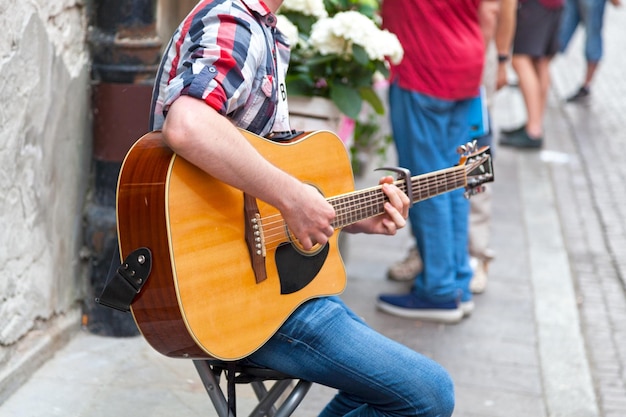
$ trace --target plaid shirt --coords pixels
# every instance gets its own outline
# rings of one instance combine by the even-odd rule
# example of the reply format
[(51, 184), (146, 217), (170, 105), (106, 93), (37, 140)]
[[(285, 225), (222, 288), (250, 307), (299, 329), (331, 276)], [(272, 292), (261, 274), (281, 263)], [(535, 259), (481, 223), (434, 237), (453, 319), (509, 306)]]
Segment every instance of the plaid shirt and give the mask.
[[(229, 118), (236, 126), (260, 135), (271, 133), (276, 115), (280, 89), (279, 79), (283, 80), (289, 58), (289, 47), (285, 38), (276, 28), (276, 18), (261, 0), (202, 0), (176, 30), (165, 52), (158, 72), (153, 94), (150, 123), (153, 130), (161, 128), (170, 105), (181, 95), (188, 95), (202, 100), (221, 114)], [(277, 77), (277, 71), (282, 71), (281, 77)], [(278, 61), (284, 63), (279, 69)]]

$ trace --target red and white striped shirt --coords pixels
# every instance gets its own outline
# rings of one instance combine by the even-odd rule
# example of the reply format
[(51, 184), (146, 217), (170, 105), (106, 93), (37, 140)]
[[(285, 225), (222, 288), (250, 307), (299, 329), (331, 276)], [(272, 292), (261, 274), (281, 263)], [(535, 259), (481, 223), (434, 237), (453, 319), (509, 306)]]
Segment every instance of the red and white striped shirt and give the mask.
[[(154, 89), (150, 123), (152, 129), (161, 129), (170, 105), (181, 95), (188, 95), (202, 100), (241, 128), (263, 136), (273, 131), (278, 109), (279, 100), (285, 100), (284, 81), (289, 59), (289, 46), (286, 39), (276, 27), (276, 18), (261, 0), (204, 0), (199, 3), (178, 27), (165, 51), (158, 73)], [(279, 120), (288, 120), (287, 115), (280, 115)]]

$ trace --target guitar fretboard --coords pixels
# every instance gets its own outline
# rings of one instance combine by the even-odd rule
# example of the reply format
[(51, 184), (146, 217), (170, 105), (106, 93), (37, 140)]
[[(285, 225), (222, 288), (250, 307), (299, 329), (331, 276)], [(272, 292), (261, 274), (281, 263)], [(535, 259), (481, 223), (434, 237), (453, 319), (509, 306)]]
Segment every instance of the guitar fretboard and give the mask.
[[(335, 229), (341, 228), (367, 218), (373, 217), (384, 212), (384, 203), (389, 200), (382, 190), (382, 186), (377, 186), (334, 197), (328, 199), (329, 203), (335, 208), (336, 216), (332, 224)], [(466, 186), (467, 181), (465, 168), (461, 166), (446, 169), (427, 174), (412, 177), (410, 182), (413, 198), (413, 203), (418, 202), (449, 191)], [(398, 179), (394, 184), (407, 194), (407, 181)]]

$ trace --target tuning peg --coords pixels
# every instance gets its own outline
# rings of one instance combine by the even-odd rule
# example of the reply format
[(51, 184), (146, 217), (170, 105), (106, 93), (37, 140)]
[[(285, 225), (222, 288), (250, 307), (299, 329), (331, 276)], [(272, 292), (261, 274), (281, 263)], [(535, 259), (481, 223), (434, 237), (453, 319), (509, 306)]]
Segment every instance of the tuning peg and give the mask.
[(457, 147), (457, 153), (461, 155), (469, 155), (469, 154), (477, 151), (477, 142), (478, 141), (474, 140), (472, 141), (467, 143), (463, 145), (461, 145)]
[(468, 189), (464, 192), (464, 197), (467, 199), (471, 198), (472, 196), (476, 195), (485, 191), (485, 186), (483, 185), (479, 185)]

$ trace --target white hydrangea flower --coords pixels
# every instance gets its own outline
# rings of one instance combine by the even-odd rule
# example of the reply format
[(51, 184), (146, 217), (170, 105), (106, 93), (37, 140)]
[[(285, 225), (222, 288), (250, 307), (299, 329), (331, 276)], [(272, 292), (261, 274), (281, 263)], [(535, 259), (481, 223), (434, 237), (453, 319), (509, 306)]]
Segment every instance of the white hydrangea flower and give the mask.
[(339, 34), (336, 34), (335, 21), (331, 18), (322, 18), (312, 25), (309, 42), (313, 48), (317, 50), (323, 55), (336, 54), (342, 54), (345, 52), (352, 52), (347, 50), (348, 46), (347, 40)]
[(308, 16), (312, 16), (320, 19), (328, 17), (328, 14), (324, 4), (324, 0), (284, 0), (281, 6), (281, 9), (297, 12), (301, 13)]
[(278, 14), (277, 17), (277, 26), (280, 31), (287, 37), (291, 46), (294, 47), (300, 42), (298, 29), (288, 18), (283, 15)]
[(404, 51), (396, 35), (386, 30), (381, 30), (374, 36), (372, 36), (369, 42), (363, 46), (367, 52), (369, 57), (374, 60), (382, 60), (382, 57), (389, 57), (393, 64), (399, 64), (403, 57)]
[(395, 64), (401, 61), (403, 54), (403, 50), (396, 36), (386, 30), (379, 29), (374, 22), (364, 15), (355, 11), (340, 12), (331, 18), (321, 19), (314, 24), (311, 30), (310, 42), (312, 47), (316, 49), (322, 54), (339, 54), (352, 52), (351, 45), (356, 44), (363, 47), (371, 60), (382, 61), (388, 56)]

